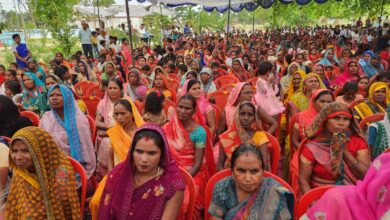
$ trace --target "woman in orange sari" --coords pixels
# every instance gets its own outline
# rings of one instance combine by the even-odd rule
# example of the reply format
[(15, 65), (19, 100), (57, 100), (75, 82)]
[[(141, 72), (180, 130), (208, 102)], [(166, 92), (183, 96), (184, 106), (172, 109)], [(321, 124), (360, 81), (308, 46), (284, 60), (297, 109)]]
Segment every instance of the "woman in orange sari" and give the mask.
[(174, 100), (172, 94), (172, 92), (167, 88), (167, 84), (166, 79), (162, 73), (156, 73), (153, 84), (153, 86), (149, 91), (148, 89), (148, 93), (153, 92), (159, 91), (160, 92), (163, 94), (164, 94), (165, 98), (172, 100)]
[(234, 117), (233, 125), (225, 132), (219, 136), (221, 145), (220, 143), (219, 157), (217, 169), (221, 170), (224, 168), (230, 168), (230, 164), (231, 156), (235, 149), (240, 145), (249, 143), (254, 145), (261, 150), (263, 157), (265, 170), (270, 170), (268, 158), (268, 154), (267, 147), (268, 139), (265, 132), (262, 131), (260, 119), (256, 113), (256, 107), (251, 102), (245, 101), (240, 103), (237, 107), (235, 112)]
[[(196, 201), (194, 219), (200, 219), (200, 212), (204, 207), (204, 201), (205, 189), (207, 181), (212, 170), (209, 172), (208, 167), (214, 164), (211, 146), (208, 142), (207, 137), (207, 133), (202, 123), (198, 123), (193, 119), (194, 113), (198, 119), (202, 117), (199, 116), (200, 113), (197, 109), (196, 99), (192, 96), (187, 94), (181, 97), (178, 102), (176, 113), (170, 122), (164, 126), (171, 153), (177, 164), (187, 170), (194, 177), (196, 196)], [(185, 219), (185, 215), (187, 211), (189, 200), (189, 193), (186, 189), (182, 208), (179, 219)]]
[[(114, 166), (115, 166), (126, 159), (135, 131), (144, 124), (144, 122), (134, 103), (129, 99), (122, 98), (117, 101), (114, 106), (114, 110), (113, 114), (116, 122), (114, 126), (106, 131), (109, 139), (109, 151), (107, 161), (108, 159), (108, 172), (112, 170)], [(107, 178), (107, 176), (104, 176), (97, 189), (89, 204), (91, 211), (93, 220), (98, 220), (98, 214), (100, 201)]]
[(229, 75), (237, 78), (242, 82), (244, 82), (251, 78), (251, 77), (250, 73), (246, 71), (241, 62), (239, 59), (234, 59), (232, 62), (232, 66), (231, 71)]

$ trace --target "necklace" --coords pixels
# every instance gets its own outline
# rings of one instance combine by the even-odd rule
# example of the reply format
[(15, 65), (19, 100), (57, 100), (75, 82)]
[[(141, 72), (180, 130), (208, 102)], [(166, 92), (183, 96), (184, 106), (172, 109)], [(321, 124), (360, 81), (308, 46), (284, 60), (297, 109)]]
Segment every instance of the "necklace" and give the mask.
[[(142, 181), (138, 179), (136, 175), (134, 175), (134, 182), (137, 189), (140, 185), (139, 183)], [(144, 182), (146, 182), (151, 179), (158, 177), (160, 173), (160, 167), (158, 166), (156, 175), (154, 177), (146, 179), (148, 180), (146, 181)]]

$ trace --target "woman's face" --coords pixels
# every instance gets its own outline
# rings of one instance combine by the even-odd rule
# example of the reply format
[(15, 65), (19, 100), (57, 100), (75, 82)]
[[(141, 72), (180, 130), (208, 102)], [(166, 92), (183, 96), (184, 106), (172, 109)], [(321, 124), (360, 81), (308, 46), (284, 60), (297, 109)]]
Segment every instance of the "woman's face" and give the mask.
[(0, 74), (4, 74), (6, 70), (4, 69), (6, 68), (0, 67)]
[(386, 99), (386, 92), (385, 88), (381, 89), (380, 89), (374, 92), (373, 94), (373, 98), (375, 102), (381, 103), (385, 103)]
[(232, 69), (235, 71), (239, 71), (241, 68), (241, 66), (238, 61), (233, 61), (232, 65)]
[(319, 65), (314, 68), (314, 72), (321, 76), (322, 75), (324, 75), (324, 70), (322, 66)]
[(250, 152), (246, 152), (239, 156), (236, 160), (233, 168), (232, 175), (235, 181), (238, 190), (243, 191), (247, 193), (251, 193), (255, 192), (260, 185), (262, 181), (263, 174), (263, 170), (261, 166), (261, 162), (254, 153)]
[(63, 109), (64, 105), (64, 102), (62, 94), (59, 88), (56, 88), (50, 93), (49, 98), (49, 104), (51, 108), (55, 110), (59, 109)]
[(330, 50), (327, 55), (327, 59), (329, 60), (333, 60), (334, 55), (334, 51), (332, 50)]
[(142, 53), (145, 54), (147, 54), (148, 50), (146, 47), (143, 47), (142, 49)]
[(145, 137), (146, 138), (141, 138), (136, 144), (134, 148), (135, 148), (133, 154), (133, 159), (134, 163), (137, 173), (142, 174), (149, 175), (153, 174), (154, 176), (157, 172), (157, 171), (162, 153), (160, 149), (155, 143), (153, 139)]
[(320, 96), (314, 103), (314, 107), (317, 112), (320, 112), (324, 106), (332, 102), (333, 102), (333, 96), (330, 94), (324, 94)]
[(312, 91), (318, 89), (319, 89), (320, 85), (319, 81), (317, 77), (312, 77), (310, 78), (305, 81), (305, 85), (306, 91)]
[(371, 58), (372, 57), (368, 54), (364, 54), (366, 55), (363, 55), (363, 59), (367, 62), (369, 62)]
[(121, 92), (122, 92), (119, 86), (120, 85), (116, 85), (118, 84), (112, 81), (110, 81), (107, 88), (107, 92), (109, 97), (112, 101), (114, 101), (118, 100), (121, 96)]
[(148, 60), (148, 64), (151, 65), (153, 65), (155, 61), (154, 58), (150, 57)]
[(129, 81), (129, 83), (133, 85), (138, 83), (138, 78), (136, 73), (132, 72), (131, 71), (128, 77)]
[(290, 69), (291, 73), (293, 73), (297, 71), (298, 70), (298, 66), (294, 64), (292, 65), (291, 65)]
[(296, 74), (294, 74), (293, 77), (293, 87), (296, 89), (298, 89), (300, 85), (302, 78), (300, 74), (298, 73)]
[(10, 149), (10, 154), (11, 158), (18, 168), (26, 170), (33, 171), (34, 169), (34, 165), (32, 157), (29, 151), (27, 146), (23, 141), (19, 140), (15, 140), (12, 145)]
[(357, 75), (358, 73), (358, 64), (355, 62), (351, 62), (348, 66), (348, 68), (349, 72), (353, 75)]
[(205, 73), (201, 73), (200, 78), (201, 76), (201, 80), (203, 84), (207, 84), (209, 81), (211, 77), (209, 74)]
[(20, 69), (18, 69), (17, 72), (17, 78), (18, 80), (22, 80), (23, 77), (25, 73), (24, 70)]
[(84, 55), (81, 55), (80, 58), (80, 60), (86, 63), (88, 62), (88, 58)]
[(10, 71), (6, 71), (4, 75), (5, 81), (11, 81), (16, 80), (16, 76), (15, 78)]
[(84, 64), (83, 64), (81, 61), (78, 65), (80, 72), (81, 73), (85, 74), (86, 69)]
[(363, 89), (367, 89), (369, 82), (369, 80), (367, 79), (361, 79), (358, 83), (358, 87)]
[(193, 113), (194, 115), (195, 110), (193, 107), (193, 103), (188, 99), (183, 99), (178, 103), (177, 107), (177, 111), (178, 117), (180, 121), (186, 121), (192, 118)]
[(57, 84), (57, 82), (51, 77), (47, 77), (45, 81), (45, 86), (48, 91), (53, 85)]
[(112, 64), (110, 63), (106, 65), (105, 68), (106, 72), (109, 74), (113, 74), (114, 72), (114, 68)]
[(186, 80), (192, 80), (197, 79), (191, 74), (187, 74), (186, 76)]
[(197, 63), (194, 61), (192, 61), (190, 66), (191, 70), (198, 71), (199, 68)]
[(338, 115), (334, 117), (327, 120), (325, 124), (325, 129), (331, 134), (339, 132), (347, 132), (350, 124), (350, 118), (344, 115)]
[(127, 124), (131, 122), (133, 118), (133, 114), (124, 106), (122, 104), (118, 103), (119, 104), (116, 104), (114, 108), (114, 112), (113, 116), (116, 122), (122, 126), (122, 127), (126, 127), (126, 123)]
[(253, 97), (253, 90), (251, 85), (245, 85), (241, 91), (238, 99), (238, 103), (240, 102), (247, 101), (251, 101)]
[(252, 107), (248, 105), (243, 105), (245, 106), (242, 106), (239, 112), (239, 119), (241, 123), (245, 130), (246, 129), (250, 129), (252, 124), (254, 123), (255, 119), (255, 111)]
[(248, 64), (249, 63), (249, 59), (247, 57), (243, 57), (242, 60), (244, 64)]
[(199, 83), (197, 83), (193, 85), (192, 86), (188, 91), (187, 93), (191, 95), (196, 98), (196, 99), (200, 97), (201, 91), (201, 87)]
[(28, 89), (31, 90), (35, 89), (35, 84), (33, 80), (29, 77), (26, 75), (24, 75), (22, 79), (23, 81), (24, 86)]
[(185, 56), (185, 63), (187, 64), (191, 63), (192, 58), (190, 57), (192, 56), (189, 55)]
[(143, 67), (141, 66), (144, 66), (146, 64), (146, 60), (144, 58), (141, 58), (138, 60), (139, 66)]
[(35, 70), (36, 69), (36, 65), (35, 62), (29, 62), (28, 64), (28, 68), (31, 70)]
[(164, 82), (162, 76), (159, 74), (155, 76), (155, 81), (154, 79), (155, 87), (160, 88), (164, 85)]

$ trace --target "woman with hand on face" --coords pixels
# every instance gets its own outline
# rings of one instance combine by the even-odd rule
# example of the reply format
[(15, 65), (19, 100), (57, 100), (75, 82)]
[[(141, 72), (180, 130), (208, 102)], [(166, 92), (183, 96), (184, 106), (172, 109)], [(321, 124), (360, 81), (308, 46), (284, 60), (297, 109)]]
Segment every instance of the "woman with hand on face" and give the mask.
[(41, 118), (39, 126), (51, 134), (57, 145), (68, 155), (81, 163), (86, 171), (88, 179), (92, 176), (96, 167), (95, 150), (91, 138), (91, 132), (88, 120), (78, 107), (76, 102), (74, 99), (72, 91), (66, 86), (57, 84), (51, 87), (48, 93), (49, 104), (51, 109), (51, 111), (46, 112)]
[(227, 177), (217, 182), (214, 187), (210, 206), (208, 210), (212, 220), (218, 220), (222, 219), (226, 220), (241, 219), (278, 219), (282, 220), (292, 219), (293, 208), (292, 204), (294, 203), (293, 194), (271, 177), (264, 177), (263, 174), (265, 169), (262, 154), (258, 148), (250, 144), (243, 144), (234, 150), (231, 159), (231, 166), (232, 176)]
[(46, 131), (41, 128), (35, 127), (27, 127), (18, 131), (13, 137), (10, 144), (10, 165), (13, 171), (13, 176), (11, 182), (9, 195), (7, 201), (5, 215), (5, 219), (66, 219), (77, 220), (81, 219), (80, 206), (76, 188), (77, 183), (74, 169), (66, 155), (56, 144), (52, 137)]
[(131, 219), (158, 219), (167, 220), (176, 219), (182, 203), (185, 186), (183, 178), (179, 169), (171, 156), (169, 146), (163, 130), (159, 127), (152, 124), (148, 124), (138, 129), (134, 136), (127, 158), (110, 172), (103, 193), (100, 204), (99, 213), (99, 219), (116, 219), (120, 220)]
[(299, 180), (300, 190), (303, 194), (312, 189), (324, 185), (339, 185), (354, 184), (359, 180), (363, 179), (370, 164), (370, 153), (366, 142), (363, 135), (356, 122), (353, 118), (352, 111), (343, 103), (334, 102), (326, 105), (320, 112), (310, 126), (306, 130), (307, 141), (302, 146), (302, 152), (299, 158)]

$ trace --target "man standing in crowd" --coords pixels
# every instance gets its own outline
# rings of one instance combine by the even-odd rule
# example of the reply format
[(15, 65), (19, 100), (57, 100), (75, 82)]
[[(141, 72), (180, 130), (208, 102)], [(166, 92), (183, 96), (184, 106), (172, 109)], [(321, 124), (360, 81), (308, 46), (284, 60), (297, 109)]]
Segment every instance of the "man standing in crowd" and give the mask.
[(88, 24), (84, 21), (81, 22), (82, 28), (79, 32), (79, 38), (81, 42), (84, 55), (85, 55), (88, 57), (93, 57), (92, 47), (92, 43), (91, 40), (92, 34), (91, 30), (89, 30)]

